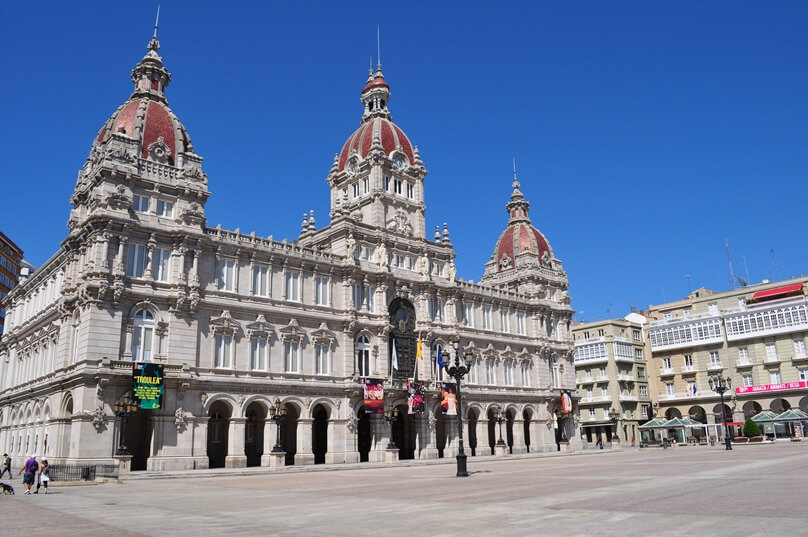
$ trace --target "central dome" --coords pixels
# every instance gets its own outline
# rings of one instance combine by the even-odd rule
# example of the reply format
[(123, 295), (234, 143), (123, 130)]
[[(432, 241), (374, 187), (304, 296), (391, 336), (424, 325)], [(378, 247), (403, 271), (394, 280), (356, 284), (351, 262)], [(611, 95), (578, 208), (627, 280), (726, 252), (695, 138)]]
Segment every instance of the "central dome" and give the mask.
[(393, 122), (387, 106), (391, 94), (389, 84), (385, 81), (380, 64), (375, 73), (371, 70), (366, 84), (362, 91), (360, 99), (364, 106), (364, 111), (360, 127), (345, 141), (339, 156), (338, 171), (343, 171), (350, 161), (358, 162), (367, 158), (374, 140), (378, 140), (387, 156), (393, 158), (395, 153), (409, 161), (405, 164), (411, 164), (415, 161), (415, 157), (412, 145), (405, 133)]

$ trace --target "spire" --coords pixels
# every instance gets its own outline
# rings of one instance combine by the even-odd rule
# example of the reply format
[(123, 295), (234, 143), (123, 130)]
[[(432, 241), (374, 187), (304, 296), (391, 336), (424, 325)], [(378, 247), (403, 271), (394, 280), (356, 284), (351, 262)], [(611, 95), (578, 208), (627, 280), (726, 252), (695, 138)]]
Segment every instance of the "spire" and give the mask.
[(362, 121), (364, 123), (375, 117), (383, 117), (390, 120), (392, 119), (387, 108), (387, 104), (391, 95), (389, 86), (385, 80), (383, 75), (380, 54), (380, 31), (377, 24), (377, 65), (375, 73), (373, 71), (371, 57), (371, 66), (366, 84), (362, 91), (361, 97), (361, 101), (364, 105), (364, 111)]
[(524, 199), (524, 196), (520, 189), (520, 184), (518, 180), (514, 157), (513, 162), (513, 175), (511, 201), (507, 203), (506, 207), (510, 216), (509, 221), (509, 225), (519, 222), (531, 223), (528, 214), (530, 203)]
[(132, 71), (131, 76), (132, 81), (135, 87), (133, 95), (147, 96), (156, 100), (166, 102), (164, 91), (170, 82), (171, 76), (169, 72), (163, 67), (162, 58), (157, 54), (160, 47), (158, 37), (159, 15), (159, 6), (158, 6), (153, 35), (147, 46), (148, 52)]

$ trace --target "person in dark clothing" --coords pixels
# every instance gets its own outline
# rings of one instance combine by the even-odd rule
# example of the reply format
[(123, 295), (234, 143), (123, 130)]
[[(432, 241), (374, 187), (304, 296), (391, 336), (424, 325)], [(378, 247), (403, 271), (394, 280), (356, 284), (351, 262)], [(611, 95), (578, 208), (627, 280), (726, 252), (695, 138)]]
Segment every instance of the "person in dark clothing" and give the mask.
[(12, 459), (8, 454), (4, 454), (2, 464), (2, 471), (0, 471), (0, 480), (4, 476), (7, 471), (11, 481), (13, 479), (13, 475), (11, 469)]

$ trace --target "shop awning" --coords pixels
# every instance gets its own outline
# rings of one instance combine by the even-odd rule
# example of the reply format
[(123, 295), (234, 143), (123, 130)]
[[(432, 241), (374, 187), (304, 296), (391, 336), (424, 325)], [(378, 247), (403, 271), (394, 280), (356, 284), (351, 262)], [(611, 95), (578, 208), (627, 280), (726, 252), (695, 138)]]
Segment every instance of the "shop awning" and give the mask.
[(654, 419), (647, 422), (639, 426), (640, 429), (645, 429), (664, 428), (668, 420), (661, 418), (657, 418), (659, 419)]
[(754, 293), (751, 300), (755, 301), (757, 300), (774, 298), (802, 291), (802, 284), (794, 284), (787, 286), (761, 291)]
[(762, 411), (750, 418), (753, 422), (759, 423), (775, 421), (776, 413), (769, 411)]
[(799, 409), (791, 409), (774, 417), (772, 421), (780, 422), (785, 421), (799, 421), (808, 420), (808, 414)]

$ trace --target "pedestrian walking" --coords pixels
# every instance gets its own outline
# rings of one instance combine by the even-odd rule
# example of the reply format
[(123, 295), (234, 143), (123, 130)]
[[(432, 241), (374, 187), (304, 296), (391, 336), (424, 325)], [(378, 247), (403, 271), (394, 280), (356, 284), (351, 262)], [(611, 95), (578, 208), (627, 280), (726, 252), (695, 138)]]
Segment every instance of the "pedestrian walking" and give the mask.
[(36, 455), (32, 454), (18, 473), (18, 475), (24, 472), (23, 479), (23, 484), (25, 488), (24, 494), (31, 494), (31, 487), (34, 483), (39, 468), (39, 464), (36, 459)]
[(11, 469), (12, 459), (7, 453), (3, 455), (2, 466), (2, 471), (0, 471), (0, 478), (1, 480), (7, 471), (10, 479), (8, 480), (13, 480), (13, 475)]
[(47, 458), (43, 457), (39, 465), (39, 479), (34, 494), (38, 494), (41, 486), (45, 487), (44, 494), (48, 494), (48, 484), (50, 480), (49, 473), (49, 466)]

